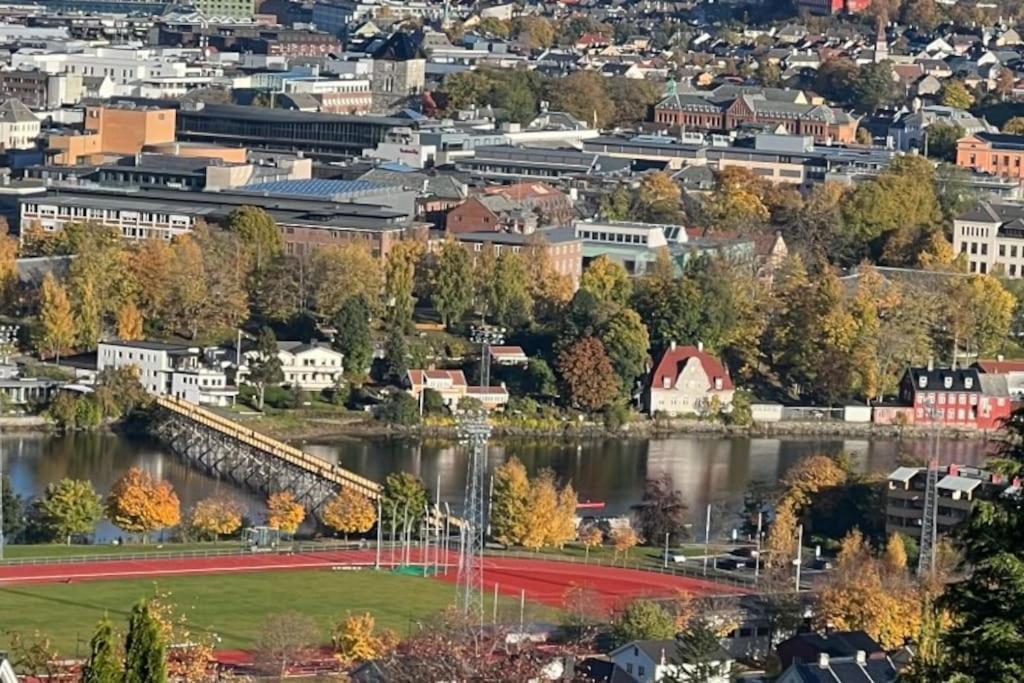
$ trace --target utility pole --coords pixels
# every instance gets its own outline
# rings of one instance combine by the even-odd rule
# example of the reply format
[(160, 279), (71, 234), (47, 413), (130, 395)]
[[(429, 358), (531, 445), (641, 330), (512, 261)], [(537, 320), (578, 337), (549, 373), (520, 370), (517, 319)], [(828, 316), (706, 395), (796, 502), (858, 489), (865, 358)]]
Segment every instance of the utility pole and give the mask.
[(802, 549), (803, 527), (802, 523), (798, 528), (798, 535), (797, 556), (795, 562), (795, 589), (798, 594), (801, 588)]
[(756, 544), (755, 567), (755, 582), (757, 582), (759, 575), (761, 554), (762, 542), (761, 538), (762, 534), (763, 512), (759, 511), (757, 519)]
[(706, 577), (707, 573), (709, 556), (709, 548), (711, 524), (711, 505), (710, 502), (707, 506), (706, 514), (705, 537), (704, 552), (703, 569), (703, 573)]

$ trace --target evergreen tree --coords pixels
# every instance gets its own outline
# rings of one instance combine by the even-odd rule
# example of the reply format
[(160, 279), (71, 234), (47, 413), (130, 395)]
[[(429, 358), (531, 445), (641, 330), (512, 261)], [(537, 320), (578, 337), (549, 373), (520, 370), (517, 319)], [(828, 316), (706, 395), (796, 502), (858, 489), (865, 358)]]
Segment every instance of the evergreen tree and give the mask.
[(2, 512), (3, 523), (2, 530), (3, 541), (5, 544), (10, 542), (19, 534), (23, 527), (23, 500), (13, 489), (10, 477), (5, 474), (0, 482), (1, 493), (0, 494), (0, 508)]
[(685, 631), (678, 636), (676, 657), (675, 658), (677, 666), (675, 674), (666, 679), (674, 683), (709, 683), (720, 680), (726, 674), (724, 662), (726, 656), (719, 642), (719, 638), (704, 619), (696, 618)]
[(334, 347), (344, 355), (344, 366), (350, 374), (357, 376), (366, 375), (373, 357), (373, 349), (370, 325), (370, 309), (363, 296), (352, 296), (344, 301), (335, 319), (336, 333), (333, 342)]
[(118, 660), (115, 648), (113, 626), (109, 619), (105, 617), (98, 623), (90, 644), (90, 654), (82, 672), (81, 683), (120, 683), (122, 677), (121, 664)]
[(404, 381), (408, 368), (407, 364), (408, 348), (403, 332), (398, 326), (394, 326), (389, 330), (385, 345), (385, 380), (398, 384)]
[(450, 238), (442, 245), (431, 273), (430, 281), (432, 290), (431, 297), (435, 308), (441, 316), (444, 325), (448, 326), (457, 321), (468, 311), (472, 304), (474, 293), (473, 266), (471, 257), (461, 244)]
[(248, 380), (256, 386), (259, 392), (259, 409), (263, 410), (266, 385), (280, 384), (284, 379), (281, 360), (278, 354), (278, 349), (276, 337), (270, 328), (264, 327), (260, 332), (257, 340), (256, 355), (248, 361)]
[[(951, 585), (944, 596), (943, 604), (952, 614), (952, 625), (943, 638), (945, 661), (942, 680), (1009, 682), (1024, 680), (1024, 577), (1024, 497), (1018, 493), (996, 496), (989, 500), (976, 501), (969, 521), (960, 538), (965, 560), (970, 569), (967, 578)], [(1007, 446), (990, 466), (1008, 480), (1024, 475), (1024, 410), (1016, 410), (1007, 422)]]
[(140, 601), (133, 608), (129, 618), (129, 625), (125, 645), (125, 666), (123, 683), (167, 683), (167, 652), (159, 621), (151, 610), (148, 602)]

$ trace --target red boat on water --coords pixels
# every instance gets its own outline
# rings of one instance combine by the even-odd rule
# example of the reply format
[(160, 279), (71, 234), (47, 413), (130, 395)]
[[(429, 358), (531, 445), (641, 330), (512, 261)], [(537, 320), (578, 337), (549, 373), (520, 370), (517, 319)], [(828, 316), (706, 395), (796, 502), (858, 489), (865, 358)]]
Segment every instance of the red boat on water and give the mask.
[(577, 503), (576, 510), (602, 510), (606, 506), (605, 502), (599, 501), (583, 501)]

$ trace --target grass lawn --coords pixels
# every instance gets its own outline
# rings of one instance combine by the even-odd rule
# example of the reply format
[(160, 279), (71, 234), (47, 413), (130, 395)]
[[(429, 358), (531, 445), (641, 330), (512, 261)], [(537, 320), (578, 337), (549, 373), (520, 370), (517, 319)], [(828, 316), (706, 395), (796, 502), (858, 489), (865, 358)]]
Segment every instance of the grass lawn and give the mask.
[(144, 553), (167, 553), (202, 550), (242, 549), (240, 541), (234, 541), (195, 543), (160, 543), (116, 545), (110, 544), (80, 545), (50, 544), (8, 545), (4, 549), (4, 560), (90, 556)]
[[(154, 587), (171, 594), (181, 613), (186, 615), (192, 627), (220, 635), (219, 649), (251, 648), (266, 614), (294, 610), (316, 618), (327, 643), (331, 626), (347, 614), (368, 611), (374, 614), (379, 625), (396, 630), (403, 638), (414, 623), (445, 609), (454, 599), (454, 586), (447, 582), (367, 570), (355, 571), (306, 570), (148, 579), (0, 587), (3, 616), (0, 650), (4, 649), (9, 629), (31, 636), (36, 631), (53, 639), (54, 644), (65, 656), (85, 655), (94, 625), (105, 613), (123, 630), (131, 606), (137, 599), (154, 594)], [(502, 614), (514, 607), (502, 601)]]

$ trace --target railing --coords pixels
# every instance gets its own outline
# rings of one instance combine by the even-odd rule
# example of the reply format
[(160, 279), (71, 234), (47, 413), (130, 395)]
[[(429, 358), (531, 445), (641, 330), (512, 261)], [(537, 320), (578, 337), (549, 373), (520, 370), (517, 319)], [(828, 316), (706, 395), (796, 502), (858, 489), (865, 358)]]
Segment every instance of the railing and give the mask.
[(377, 483), (309, 454), (289, 445), (261, 434), (253, 430), (243, 428), (235, 422), (222, 417), (217, 414), (188, 402), (171, 397), (156, 397), (157, 405), (192, 421), (229, 436), (234, 439), (280, 458), (293, 465), (340, 485), (355, 488), (372, 499), (379, 497), (382, 487)]
[(148, 551), (99, 553), (90, 555), (60, 555), (5, 559), (0, 562), (0, 567), (42, 564), (78, 564), (102, 562), (137, 561), (239, 556), (257, 554), (298, 554), (332, 552), (376, 547), (372, 544), (366, 545), (357, 542), (337, 542), (333, 543), (303, 543), (283, 545), (256, 553), (244, 546), (229, 548), (192, 549), (186, 550), (158, 550)]

